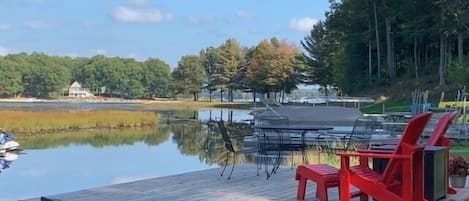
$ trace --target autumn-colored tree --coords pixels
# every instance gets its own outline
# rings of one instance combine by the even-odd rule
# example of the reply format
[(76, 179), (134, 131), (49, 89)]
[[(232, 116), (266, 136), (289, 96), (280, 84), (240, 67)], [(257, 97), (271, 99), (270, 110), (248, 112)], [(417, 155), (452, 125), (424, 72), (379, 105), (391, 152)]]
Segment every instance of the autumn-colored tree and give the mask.
[(251, 54), (246, 73), (247, 82), (249, 87), (254, 91), (263, 93), (276, 92), (280, 92), (284, 91), (288, 92), (295, 88), (298, 81), (295, 71), (296, 58), (300, 54), (297, 47), (285, 41), (280, 41), (273, 37), (270, 41), (265, 40), (261, 41), (256, 47)]

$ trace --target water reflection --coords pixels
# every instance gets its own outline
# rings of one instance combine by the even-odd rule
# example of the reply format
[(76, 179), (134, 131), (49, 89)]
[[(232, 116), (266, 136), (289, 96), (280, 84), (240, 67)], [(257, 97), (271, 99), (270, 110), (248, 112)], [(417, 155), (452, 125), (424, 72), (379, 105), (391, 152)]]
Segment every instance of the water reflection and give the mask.
[[(234, 111), (230, 112), (226, 110), (202, 110), (198, 111), (177, 111), (167, 112), (170, 124), (161, 123), (157, 128), (113, 130), (87, 130), (71, 133), (61, 133), (16, 137), (25, 152), (18, 161), (11, 160), (7, 164), (10, 168), (0, 174), (1, 180), (9, 182), (0, 182), (0, 188), (9, 190), (2, 193), (1, 198), (5, 200), (15, 200), (67, 192), (106, 185), (141, 179), (165, 176), (217, 167), (224, 163), (227, 150), (224, 146), (222, 137), (215, 123), (209, 121), (223, 119), (229, 132), (234, 135), (252, 135), (251, 126), (242, 120), (249, 118), (249, 111)], [(307, 153), (309, 163), (326, 162), (332, 164), (338, 164), (336, 155), (320, 155), (318, 151), (311, 149)], [(295, 154), (291, 157), (287, 157), (281, 162), (285, 165), (298, 164), (303, 162), (300, 154)], [(244, 163), (256, 163), (256, 155), (237, 155), (237, 162)], [(232, 143), (237, 148), (244, 146), (242, 139)], [(178, 118), (182, 121), (171, 121)], [(25, 184), (29, 187), (35, 188), (24, 188)]]
[[(65, 133), (38, 135), (19, 139), (18, 140), (24, 149), (47, 149), (89, 145), (89, 146), (102, 149), (108, 147), (131, 145), (141, 142), (150, 146), (157, 146), (171, 139), (173, 143), (175, 143), (180, 154), (188, 156), (195, 156), (203, 163), (209, 165), (223, 165), (227, 151), (224, 145), (223, 139), (216, 125), (212, 122), (200, 122), (188, 122), (181, 124), (174, 124), (153, 129), (134, 129), (112, 130), (100, 130), (86, 131), (75, 133)], [(248, 123), (238, 122), (229, 122), (226, 126), (230, 133), (235, 136), (252, 135), (253, 131)], [(324, 161), (331, 162), (335, 155), (331, 157), (314, 147), (310, 147), (306, 152), (307, 161), (314, 163)], [(293, 152), (290, 157), (283, 157), (281, 165), (297, 165), (305, 162), (301, 153)], [(250, 155), (238, 155), (237, 161), (240, 163), (256, 163), (256, 156)], [(256, 146), (253, 144), (246, 144), (241, 138), (237, 138), (233, 142), (234, 149), (242, 149), (243, 146)], [(275, 155), (278, 153), (272, 152), (266, 152), (262, 155)], [(228, 155), (230, 158), (234, 155)]]
[(131, 145), (135, 143), (143, 141), (145, 144), (149, 145), (156, 146), (168, 140), (171, 133), (170, 127), (159, 127), (157, 128), (124, 129), (108, 129), (86, 130), (77, 132), (45, 134), (22, 137), (17, 139), (24, 149), (43, 149), (81, 145), (90, 145), (96, 148), (101, 148), (109, 146)]
[(156, 111), (160, 116), (160, 123), (169, 125), (174, 124), (183, 124), (189, 122), (196, 122), (198, 121), (203, 122), (207, 122), (217, 120), (224, 120), (230, 122), (248, 122), (253, 119), (253, 116), (249, 114), (251, 111), (247, 110), (221, 109), (209, 108), (211, 109), (187, 110), (178, 110)]
[[(222, 165), (227, 151), (224, 145), (223, 139), (217, 126), (212, 120), (228, 119), (226, 126), (230, 134), (237, 136), (248, 135), (253, 135), (253, 131), (250, 124), (242, 120), (248, 120), (251, 116), (244, 110), (205, 109), (197, 111), (179, 111), (165, 112), (166, 115), (172, 115), (169, 117), (187, 120), (177, 122), (173, 121), (169, 124), (163, 124), (156, 128), (128, 129), (123, 129), (119, 130), (113, 129), (85, 130), (77, 132), (36, 135), (24, 137), (17, 139), (24, 149), (30, 150), (35, 149), (47, 149), (89, 145), (89, 146), (102, 149), (108, 147), (131, 145), (141, 142), (150, 146), (157, 146), (169, 140), (176, 144), (178, 150), (181, 155), (197, 157), (202, 163), (209, 165)], [(304, 162), (301, 153), (293, 153), (291, 157), (286, 157), (282, 159), (282, 165), (296, 165)], [(256, 163), (256, 157), (251, 155), (239, 155), (236, 161), (240, 163)], [(319, 151), (314, 148), (310, 148), (307, 153), (308, 161), (314, 161), (314, 158), (320, 158)], [(240, 149), (245, 145), (241, 138), (237, 138), (233, 143), (236, 149)], [(196, 120), (198, 121), (187, 121), (188, 119)]]
[(12, 162), (18, 159), (19, 151), (15, 150), (17, 151), (11, 151), (4, 153), (0, 156), (0, 172), (1, 172), (6, 169), (11, 167)]
[(197, 116), (198, 120), (205, 121), (203, 122), (218, 120), (222, 120), (230, 122), (243, 122), (248, 121), (253, 119), (253, 116), (249, 114), (246, 110), (221, 109), (201, 109), (197, 111)]
[[(234, 150), (252, 149), (253, 146), (257, 146), (258, 152), (246, 154), (227, 154), (228, 150), (224, 145), (224, 141), (216, 123), (212, 122), (205, 122), (206, 134), (202, 145), (202, 152), (199, 152), (199, 158), (207, 163), (222, 165), (224, 164), (226, 157), (228, 157), (228, 162), (237, 161), (237, 163), (255, 163), (261, 166), (268, 166), (281, 165), (294, 167), (301, 164), (308, 163), (316, 164), (319, 163), (325, 163), (337, 166), (339, 165), (339, 160), (335, 153), (330, 151), (329, 149), (325, 150), (323, 146), (307, 146), (302, 149), (291, 149), (274, 145), (268, 146), (259, 146), (260, 141), (246, 140), (247, 139), (253, 139), (248, 136), (252, 136), (254, 131), (249, 123), (239, 122), (227, 122), (225, 125), (228, 132), (232, 137), (231, 139)], [(234, 161), (232, 157), (238, 157)], [(249, 138), (243, 138), (243, 136), (247, 136)], [(200, 143), (199, 139), (195, 140)]]

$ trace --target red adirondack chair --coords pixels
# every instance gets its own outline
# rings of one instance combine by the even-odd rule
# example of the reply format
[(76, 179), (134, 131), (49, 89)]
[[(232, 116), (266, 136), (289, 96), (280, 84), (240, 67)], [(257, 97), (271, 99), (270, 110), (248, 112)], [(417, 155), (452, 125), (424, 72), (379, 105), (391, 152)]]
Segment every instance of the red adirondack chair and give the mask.
[[(457, 116), (457, 111), (453, 111), (446, 114), (442, 117), (440, 118), (432, 132), (431, 136), (430, 137), (427, 141), (425, 145), (428, 146), (444, 146), (449, 148), (450, 147), (450, 143), (449, 139), (445, 137), (445, 135), (454, 118)], [(456, 190), (448, 185), (447, 186), (447, 193), (451, 194), (455, 194)], [(447, 152), (446, 155), (447, 164), (449, 165), (449, 152)], [(448, 183), (448, 175), (446, 175), (447, 185)]]
[[(340, 182), (339, 193), (341, 201), (350, 201), (351, 197), (350, 188), (352, 184), (359, 189), (363, 194), (370, 196), (378, 200), (386, 201), (390, 200), (397, 201), (424, 201), (423, 174), (423, 152), (424, 146), (416, 144), (419, 138), (431, 116), (431, 112), (427, 112), (411, 119), (404, 130), (402, 137), (396, 148), (392, 153), (373, 150), (365, 150), (354, 153), (339, 153), (341, 166), (339, 173), (340, 175)], [(368, 158), (386, 158), (390, 159), (383, 173), (381, 174), (369, 168), (368, 163)], [(359, 157), (359, 164), (355, 166), (350, 166), (350, 157)], [(396, 179), (399, 173), (401, 177), (400, 181)]]

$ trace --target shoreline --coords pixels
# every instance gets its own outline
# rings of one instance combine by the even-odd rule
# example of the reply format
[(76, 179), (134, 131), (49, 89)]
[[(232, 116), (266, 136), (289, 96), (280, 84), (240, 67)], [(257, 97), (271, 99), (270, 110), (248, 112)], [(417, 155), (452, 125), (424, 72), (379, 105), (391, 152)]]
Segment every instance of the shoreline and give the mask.
[(111, 98), (74, 98), (52, 99), (48, 99), (26, 98), (0, 98), (0, 102), (22, 103), (64, 103), (62, 102), (69, 103), (82, 103), (80, 102), (87, 103), (143, 103), (152, 102), (152, 100), (131, 99)]
[(104, 104), (133, 104), (139, 106), (141, 106), (143, 110), (155, 110), (162, 109), (166, 110), (171, 109), (189, 109), (212, 108), (219, 108), (242, 109), (248, 109), (252, 107), (252, 103), (242, 102), (226, 102), (214, 101), (210, 102), (206, 100), (195, 101), (188, 99), (176, 99), (176, 100), (168, 98), (148, 99), (133, 99), (111, 98), (96, 97), (90, 98), (73, 98), (65, 97), (67, 98), (53, 99), (22, 98), (0, 98), (0, 103), (12, 104), (16, 103), (21, 104), (55, 104), (53, 103), (62, 104), (97, 104), (95, 105)]

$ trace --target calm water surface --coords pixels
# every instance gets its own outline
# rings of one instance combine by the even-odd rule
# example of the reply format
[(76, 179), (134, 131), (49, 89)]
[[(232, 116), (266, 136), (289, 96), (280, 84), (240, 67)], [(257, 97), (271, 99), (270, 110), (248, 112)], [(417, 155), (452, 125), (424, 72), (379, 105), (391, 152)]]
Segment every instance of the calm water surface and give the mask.
[[(13, 161), (10, 168), (4, 169), (0, 174), (0, 187), (2, 191), (0, 195), (0, 201), (14, 200), (68, 192), (100, 186), (164, 176), (217, 167), (221, 164), (215, 157), (220, 146), (207, 144), (207, 125), (197, 122), (182, 124), (170, 125), (163, 129), (152, 130), (131, 136), (127, 140), (128, 135), (105, 135), (97, 134), (95, 139), (77, 137), (61, 138), (46, 135), (36, 138), (28, 139), (21, 144), (25, 149), (19, 156), (17, 160)], [(221, 109), (216, 110), (200, 110), (196, 112), (187, 112), (198, 120), (218, 119), (222, 118), (226, 121), (229, 117), (234, 121), (240, 121), (252, 118), (248, 111), (238, 110), (231, 112)]]

